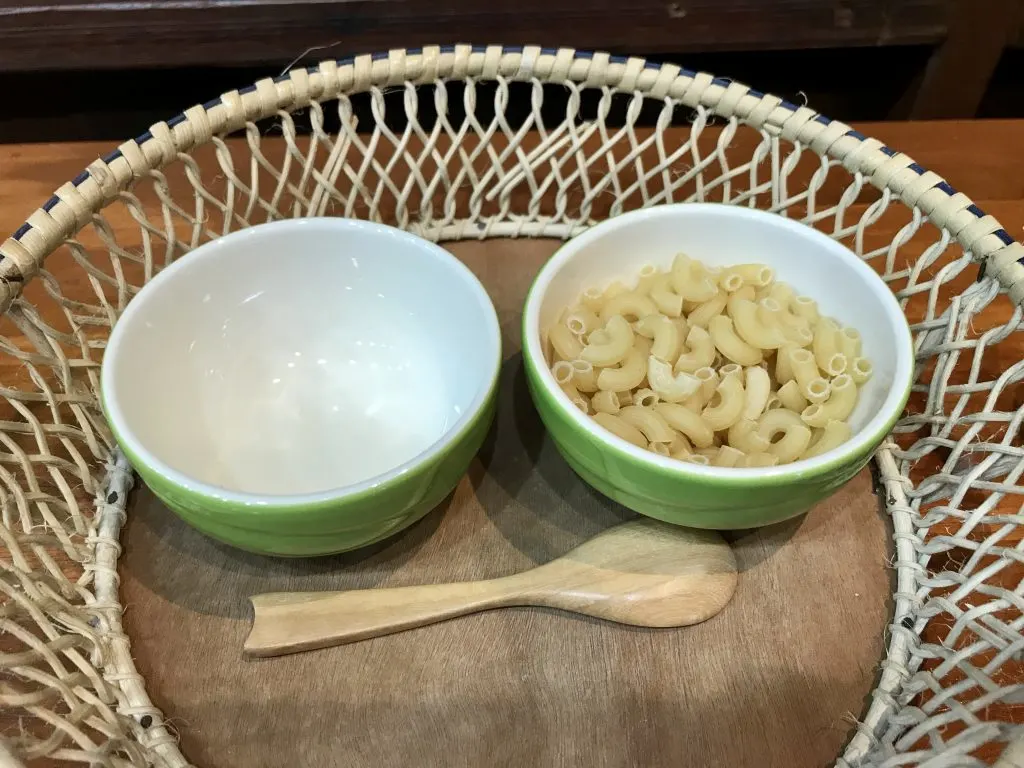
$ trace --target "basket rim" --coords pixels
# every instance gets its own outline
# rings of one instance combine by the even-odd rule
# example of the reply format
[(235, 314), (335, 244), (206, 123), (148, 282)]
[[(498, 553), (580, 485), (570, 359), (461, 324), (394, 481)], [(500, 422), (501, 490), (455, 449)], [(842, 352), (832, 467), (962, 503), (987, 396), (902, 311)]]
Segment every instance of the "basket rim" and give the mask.
[(1015, 306), (1024, 304), (1024, 247), (995, 219), (942, 178), (891, 147), (823, 114), (726, 78), (663, 63), (593, 51), (549, 47), (455, 44), (393, 50), (324, 61), (262, 80), (190, 108), (116, 147), (62, 186), (0, 245), (0, 312), (5, 311), (59, 243), (83, 227), (93, 212), (105, 206), (142, 174), (171, 162), (178, 154), (210, 140), (214, 135), (233, 132), (250, 120), (263, 119), (284, 108), (295, 109), (345, 93), (360, 93), (375, 87), (472, 77), (571, 82), (591, 87), (609, 87), (662, 99), (674, 98), (686, 105), (710, 107), (723, 116), (734, 116), (755, 128), (774, 128), (784, 138), (810, 146), (815, 152), (840, 160), (850, 173), (862, 173), (873, 186), (894, 192), (908, 206), (920, 209), (933, 223), (945, 229), (1007, 289)]

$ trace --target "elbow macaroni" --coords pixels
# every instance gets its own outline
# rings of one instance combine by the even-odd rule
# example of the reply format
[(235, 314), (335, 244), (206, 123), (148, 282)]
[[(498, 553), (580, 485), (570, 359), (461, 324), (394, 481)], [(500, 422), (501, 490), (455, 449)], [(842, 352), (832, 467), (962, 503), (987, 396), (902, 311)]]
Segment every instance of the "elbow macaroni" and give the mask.
[(848, 420), (858, 402), (858, 387), (869, 380), (873, 371), (870, 360), (863, 355), (861, 334), (822, 314), (816, 301), (775, 280), (774, 269), (758, 263), (712, 268), (681, 253), (667, 270), (645, 264), (633, 286), (619, 280), (603, 288), (591, 287), (544, 333), (545, 349), (556, 384), (575, 407), (621, 439), (670, 460), (719, 468), (759, 468), (814, 458), (836, 448), (852, 437)]

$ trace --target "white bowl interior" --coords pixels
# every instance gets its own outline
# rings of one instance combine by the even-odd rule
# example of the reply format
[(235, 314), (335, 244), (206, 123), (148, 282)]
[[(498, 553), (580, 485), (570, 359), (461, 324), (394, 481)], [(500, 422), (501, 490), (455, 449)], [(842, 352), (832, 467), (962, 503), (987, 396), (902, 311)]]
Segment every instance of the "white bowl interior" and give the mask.
[[(763, 263), (776, 270), (777, 279), (791, 284), (796, 291), (817, 300), (821, 312), (857, 329), (862, 334), (864, 354), (873, 362), (874, 374), (861, 390), (857, 406), (849, 420), (855, 436), (844, 446), (811, 460), (775, 468), (740, 470), (686, 465), (686, 469), (703, 474), (732, 474), (738, 472), (776, 474), (788, 471), (787, 467), (818, 465), (857, 445), (859, 431), (867, 439), (875, 422), (884, 423), (899, 405), (906, 384), (894, 388), (894, 382), (908, 382), (912, 364), (912, 351), (906, 323), (894, 296), (872, 270), (843, 245), (795, 221), (756, 210), (720, 204), (687, 204), (657, 206), (609, 220), (573, 239), (552, 258), (539, 275), (526, 310), (527, 343), (538, 361), (542, 359), (541, 333), (552, 325), (566, 306), (575, 303), (583, 290), (591, 286), (604, 287), (617, 280), (633, 286), (644, 263), (666, 269), (680, 251), (709, 265), (723, 266), (744, 263)], [(679, 467), (679, 462), (643, 451), (613, 437), (617, 445), (657, 462)], [(583, 426), (608, 438), (608, 434), (561, 397)], [(546, 376), (545, 385), (561, 396), (553, 376)]]
[(194, 251), (161, 273), (132, 301), (113, 331), (104, 363), (103, 384), (108, 417), (133, 450), (186, 485), (205, 484), (223, 491), (272, 496), (321, 493), (378, 482), (426, 452), (442, 449), (443, 437), (469, 419), (481, 405), (500, 365), (500, 336), (494, 309), (484, 289), (467, 268), (441, 248), (399, 230), (342, 218), (279, 222), (234, 233)]

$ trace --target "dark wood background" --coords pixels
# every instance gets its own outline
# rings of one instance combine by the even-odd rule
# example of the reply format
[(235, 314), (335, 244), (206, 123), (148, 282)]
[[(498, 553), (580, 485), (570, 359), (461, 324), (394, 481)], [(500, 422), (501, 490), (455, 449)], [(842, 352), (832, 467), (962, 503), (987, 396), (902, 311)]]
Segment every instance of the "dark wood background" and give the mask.
[(492, 2), (453, 0), (0, 0), (0, 142), (122, 139), (191, 105), (295, 65), (371, 51), (449, 42), (561, 45), (668, 60), (749, 83), (795, 100), (807, 99), (818, 110), (844, 120), (1023, 116), (1024, 105), (1024, 0), (630, 0), (528, 0)]

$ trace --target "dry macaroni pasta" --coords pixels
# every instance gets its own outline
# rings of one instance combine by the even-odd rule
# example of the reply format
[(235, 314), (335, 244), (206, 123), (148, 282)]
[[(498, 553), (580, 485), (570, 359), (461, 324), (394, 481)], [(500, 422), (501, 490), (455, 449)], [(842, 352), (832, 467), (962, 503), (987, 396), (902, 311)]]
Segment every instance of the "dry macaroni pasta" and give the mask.
[(777, 279), (771, 267), (754, 263), (715, 268), (680, 253), (667, 271), (645, 264), (634, 281), (589, 287), (545, 334), (553, 377), (568, 399), (603, 428), (631, 444), (661, 456), (704, 466), (747, 468), (767, 467), (812, 458), (837, 448), (852, 437), (848, 420), (858, 401), (858, 389), (874, 372), (858, 331), (822, 314), (818, 303)]

